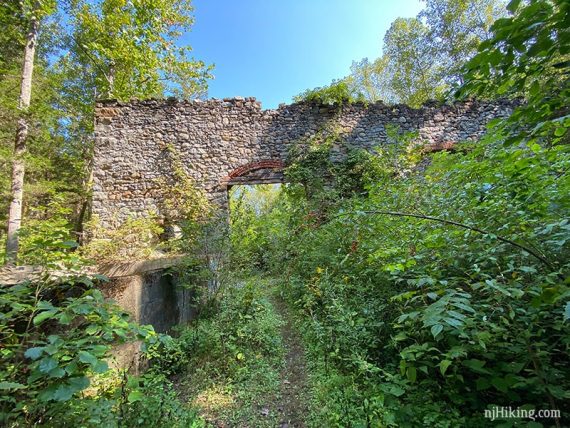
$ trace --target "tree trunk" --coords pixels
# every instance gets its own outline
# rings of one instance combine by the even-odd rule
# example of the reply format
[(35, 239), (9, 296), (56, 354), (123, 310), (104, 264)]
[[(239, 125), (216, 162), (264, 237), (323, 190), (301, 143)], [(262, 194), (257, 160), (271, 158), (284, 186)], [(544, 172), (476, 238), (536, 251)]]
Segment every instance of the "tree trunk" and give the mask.
[(11, 191), (11, 199), (8, 222), (8, 229), (6, 247), (6, 264), (11, 265), (16, 264), (18, 252), (18, 234), (21, 224), (22, 211), (23, 191), (25, 168), (24, 156), (26, 151), (26, 143), (29, 125), (27, 115), (27, 111), (30, 105), (34, 61), (39, 25), (37, 14), (39, 8), (37, 3), (30, 20), (30, 25), (24, 50), (24, 58), (21, 79), (21, 89), (19, 99), (19, 106), (20, 114), (15, 141), (13, 163)]

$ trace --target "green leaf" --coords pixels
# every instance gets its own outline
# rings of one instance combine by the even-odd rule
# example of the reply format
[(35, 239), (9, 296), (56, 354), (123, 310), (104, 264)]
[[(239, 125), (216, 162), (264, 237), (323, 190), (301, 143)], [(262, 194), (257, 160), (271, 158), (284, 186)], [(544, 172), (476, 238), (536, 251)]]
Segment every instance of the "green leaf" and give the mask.
[(490, 374), (489, 370), (482, 368), (486, 365), (486, 361), (475, 359), (469, 359), (471, 360), (466, 360), (462, 362), (463, 365), (468, 368), (475, 372), (483, 374)]
[(441, 324), (436, 324), (431, 327), (431, 332), (434, 338), (436, 338), (438, 334), (440, 334), (443, 330), (443, 325)]
[(52, 400), (59, 401), (67, 401), (71, 399), (75, 391), (75, 390), (72, 386), (64, 384), (59, 386), (54, 393), (52, 397)]
[(25, 389), (26, 387), (27, 386), (16, 382), (1, 381), (3, 382), (0, 382), (0, 391), (5, 390), (14, 390)]
[(477, 391), (482, 391), (487, 389), (491, 386), (489, 381), (485, 378), (478, 378), (476, 381), (476, 387)]
[(559, 127), (555, 129), (554, 134), (556, 137), (560, 137), (564, 135), (566, 133), (567, 129), (563, 127)]
[(520, 4), (521, 2), (521, 0), (512, 0), (508, 3), (507, 8), (507, 10), (512, 13), (516, 13), (515, 12)]
[(63, 325), (67, 325), (71, 323), (75, 317), (74, 315), (70, 313), (65, 312), (61, 314), (59, 318), (59, 323)]
[(56, 367), (48, 373), (49, 376), (53, 378), (62, 378), (66, 373), (64, 369), (60, 367)]
[(406, 361), (404, 360), (400, 360), (399, 369), (400, 367), (400, 372), (403, 376), (406, 373), (407, 365)]
[(58, 361), (51, 357), (46, 357), (46, 358), (41, 359), (38, 367), (40, 371), (44, 373), (48, 373), (58, 366)]
[(399, 386), (395, 384), (391, 383), (383, 383), (380, 385), (380, 389), (385, 392), (389, 394), (391, 394), (397, 397), (398, 397), (402, 396), (405, 392), (405, 390)]
[(93, 366), (98, 363), (98, 359), (90, 353), (86, 351), (80, 351), (79, 354), (79, 359), (81, 362), (89, 364)]
[(42, 354), (44, 351), (44, 347), (34, 347), (27, 349), (25, 353), (24, 356), (33, 360), (37, 360)]
[(38, 325), (44, 321), (53, 317), (58, 311), (57, 309), (51, 309), (53, 310), (48, 310), (40, 313), (34, 317), (33, 322), (34, 325)]
[(508, 392), (509, 387), (509, 383), (506, 379), (499, 377), (493, 377), (491, 380), (491, 384), (498, 390), (505, 393)]
[(99, 332), (100, 331), (100, 327), (94, 324), (90, 324), (85, 330), (85, 333), (89, 335), (93, 335)]
[(106, 372), (109, 368), (108, 363), (104, 361), (100, 360), (96, 362), (96, 364), (92, 366), (92, 370), (96, 373), (102, 373)]
[(78, 391), (82, 390), (88, 387), (90, 383), (89, 379), (85, 376), (78, 376), (80, 377), (76, 377), (70, 378), (67, 382), (68, 384), (73, 387)]
[(413, 384), (416, 380), (417, 376), (417, 372), (415, 367), (413, 366), (409, 366), (406, 371), (406, 375), (409, 381), (410, 380)]
[(127, 399), (129, 403), (133, 403), (142, 400), (144, 397), (144, 395), (142, 391), (138, 390), (133, 390), (135, 391), (130, 392), (127, 398)]
[(452, 363), (450, 360), (442, 360), (439, 365), (441, 374), (444, 375), (449, 367)]
[(40, 300), (37, 305), (37, 308), (40, 310), (54, 310), (56, 309), (51, 302), (44, 300)]

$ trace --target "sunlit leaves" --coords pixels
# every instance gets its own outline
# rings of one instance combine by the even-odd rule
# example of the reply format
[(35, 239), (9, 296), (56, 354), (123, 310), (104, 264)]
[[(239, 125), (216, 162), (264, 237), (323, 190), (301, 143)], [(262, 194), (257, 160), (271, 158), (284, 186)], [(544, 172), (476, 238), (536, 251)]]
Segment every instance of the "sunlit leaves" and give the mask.
[(570, 54), (570, 10), (567, 2), (560, 0), (538, 0), (525, 3), (514, 1), (509, 4), (509, 10), (515, 15), (496, 21), (492, 28), (493, 36), (489, 41), (481, 45), (478, 55), (467, 63), (465, 69), (465, 83), (458, 93), (463, 96), (474, 95), (493, 97), (498, 95), (523, 98), (523, 103), (502, 126), (508, 133), (507, 144), (515, 144), (535, 137), (543, 142), (548, 138), (549, 143), (556, 144), (565, 140), (566, 130), (569, 125), (564, 119), (570, 98), (570, 89), (568, 83), (568, 54)]
[(182, 31), (189, 29), (193, 22), (191, 3), (187, 0), (179, 2), (165, 1), (159, 2), (144, 0), (122, 4), (111, 0), (101, 0), (92, 2), (76, 1), (74, 8), (70, 11), (74, 28), (72, 52), (77, 61), (92, 70), (94, 81), (90, 83), (98, 89), (97, 95), (118, 98), (162, 96), (167, 91), (178, 93), (186, 97), (198, 96), (204, 93), (211, 68), (189, 57), (190, 48), (177, 46), (176, 42)]

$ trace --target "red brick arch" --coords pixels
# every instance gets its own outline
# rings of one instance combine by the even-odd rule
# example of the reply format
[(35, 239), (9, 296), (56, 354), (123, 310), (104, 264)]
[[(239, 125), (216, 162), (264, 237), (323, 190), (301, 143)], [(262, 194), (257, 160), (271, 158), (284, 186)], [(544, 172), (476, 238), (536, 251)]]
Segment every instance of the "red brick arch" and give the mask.
[(237, 177), (243, 176), (253, 171), (261, 169), (277, 169), (281, 170), (284, 169), (284, 164), (281, 160), (275, 159), (264, 159), (257, 161), (248, 163), (237, 168), (228, 174), (222, 181), (224, 183), (228, 183), (233, 179)]
[(428, 153), (442, 151), (454, 151), (456, 147), (456, 142), (452, 141), (443, 141), (445, 142), (441, 142), (429, 144), (423, 147), (423, 151), (424, 153)]

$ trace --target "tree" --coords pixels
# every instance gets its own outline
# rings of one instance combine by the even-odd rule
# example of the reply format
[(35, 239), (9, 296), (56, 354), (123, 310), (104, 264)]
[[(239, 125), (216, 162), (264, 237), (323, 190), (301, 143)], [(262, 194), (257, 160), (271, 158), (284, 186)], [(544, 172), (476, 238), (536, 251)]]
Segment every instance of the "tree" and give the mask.
[[(190, 46), (179, 47), (178, 37), (193, 23), (191, 2), (158, 1), (66, 0), (48, 5), (42, 0), (42, 7), (50, 6), (49, 11), (40, 16), (42, 30), (37, 36), (34, 69), (34, 89), (30, 107), (25, 115), (28, 125), (26, 154), (18, 165), (21, 172), (25, 156), (26, 179), (18, 218), (26, 218), (23, 228), (32, 228), (28, 235), (45, 221), (56, 217), (80, 234), (82, 221), (89, 215), (90, 164), (92, 155), (93, 109), (95, 98), (110, 96), (123, 100), (171, 95), (198, 97), (205, 95), (211, 67), (190, 57)], [(24, 47), (24, 35), (29, 25), (30, 10), (34, 4), (12, 0), (0, 5), (0, 23), (5, 24), (6, 31), (0, 37), (0, 61), (0, 182), (3, 190), (0, 200), (4, 222), (11, 196), (6, 190), (10, 185), (11, 155), (16, 124), (22, 113), (16, 106), (17, 71), (14, 64)], [(24, 239), (19, 246), (27, 245)]]
[(505, 2), (501, 0), (426, 0), (426, 8), (420, 12), (419, 17), (429, 29), (426, 42), (432, 47), (432, 54), (439, 64), (442, 79), (448, 85), (460, 84), (462, 80), (461, 67), (477, 53), (477, 49), (480, 43), (490, 38), (492, 34), (490, 28), (494, 21), (506, 14)]
[(25, 22), (24, 15), (22, 11), (23, 4), (15, 0), (2, 2), (0, 5), (0, 25), (3, 30), (0, 34), (0, 76), (4, 76), (7, 70), (11, 68), (12, 64), (21, 56), (21, 52), (23, 48), (23, 40), (24, 32), (21, 30), (26, 27)]
[[(177, 42), (183, 31), (188, 31), (193, 23), (191, 2), (187, 0), (182, 1), (164, 0), (160, 1), (146, 0), (127, 2), (120, 0), (71, 0), (71, 7), (68, 12), (72, 26), (67, 42), (69, 53), (58, 64), (65, 76), (65, 84), (62, 88), (62, 101), (72, 116), (70, 123), (76, 140), (80, 142), (79, 149), (88, 169), (92, 155), (91, 139), (93, 119), (93, 99), (104, 97), (121, 99), (161, 97), (169, 93), (187, 98), (200, 97), (206, 93), (207, 83), (212, 67), (190, 57), (191, 48), (187, 46), (177, 46)], [(76, 230), (80, 233), (90, 198), (87, 191), (77, 211)], [(85, 188), (89, 187), (90, 177), (85, 173), (83, 179)]]
[(351, 68), (351, 73), (347, 78), (348, 85), (355, 98), (362, 98), (371, 102), (382, 100), (386, 102), (395, 102), (397, 97), (393, 90), (387, 77), (388, 69), (388, 58), (383, 56), (371, 62), (367, 57), (359, 61), (353, 61)]
[(193, 22), (191, 13), (193, 9), (189, 0), (178, 1), (168, 0), (141, 0), (134, 2), (126, 2), (122, 0), (72, 0), (69, 12), (73, 29), (70, 36), (70, 55), (65, 62), (66, 67), (79, 67), (87, 76), (88, 87), (94, 92), (88, 95), (98, 97), (111, 97), (125, 100), (134, 97), (161, 97), (166, 92), (175, 93), (187, 97), (196, 97), (204, 94), (211, 67), (189, 57), (191, 49), (187, 46), (182, 47), (175, 45), (184, 30), (189, 30)]
[(388, 60), (388, 72), (390, 76), (390, 85), (399, 101), (415, 107), (420, 106), (425, 100), (441, 97), (445, 88), (442, 81), (442, 73), (441, 66), (435, 61), (436, 55), (434, 47), (428, 42), (429, 28), (417, 18), (398, 18), (392, 24), (384, 38), (384, 53)]
[(21, 224), (23, 197), (23, 191), (25, 171), (25, 163), (24, 156), (26, 152), (26, 143), (29, 125), (26, 115), (30, 105), (35, 54), (40, 23), (42, 17), (50, 13), (54, 5), (48, 1), (35, 0), (30, 3), (24, 3), (24, 11), (28, 14), (29, 25), (24, 48), (22, 71), (21, 76), (20, 93), (18, 101), (18, 107), (21, 113), (18, 121), (14, 149), (14, 155), (12, 163), (11, 194), (11, 201), (9, 211), (6, 247), (6, 264), (16, 264), (18, 249), (18, 234)]
[[(465, 84), (456, 92), (460, 96), (497, 97), (522, 97), (525, 101), (502, 126), (507, 135), (506, 143), (513, 144), (540, 142), (554, 145), (563, 141), (568, 143), (570, 120), (569, 116), (570, 94), (569, 76), (570, 66), (570, 6), (566, 0), (538, 0), (522, 5), (520, 0), (512, 0), (507, 7), (513, 16), (497, 20), (492, 28), (493, 37), (481, 44), (478, 54), (465, 65)], [(560, 177), (564, 176), (565, 172), (560, 172)]]
[(461, 69), (466, 62), (476, 54), (478, 45), (491, 36), (490, 26), (498, 18), (505, 15), (506, 11), (503, 0), (427, 0), (425, 9), (415, 18), (399, 18), (393, 22), (384, 38), (383, 55), (371, 63), (367, 58), (353, 64), (348, 79), (351, 90), (354, 94), (361, 94), (369, 101), (383, 100), (387, 102), (402, 103), (417, 107), (429, 99), (436, 99), (446, 96), (450, 88), (461, 83)]

